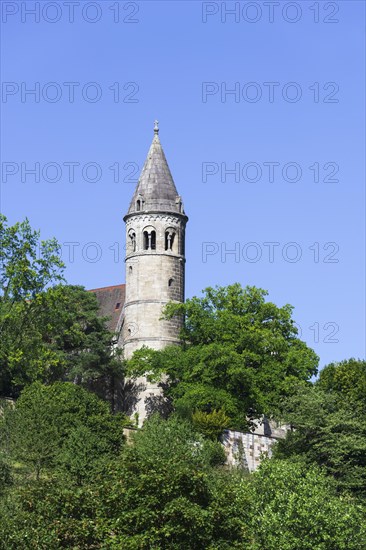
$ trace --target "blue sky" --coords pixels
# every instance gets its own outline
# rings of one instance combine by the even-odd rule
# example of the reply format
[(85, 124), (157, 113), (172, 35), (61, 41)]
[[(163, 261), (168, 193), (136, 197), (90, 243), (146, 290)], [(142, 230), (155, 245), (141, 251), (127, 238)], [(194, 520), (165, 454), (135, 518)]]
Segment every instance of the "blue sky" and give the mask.
[(364, 211), (365, 207), (364, 2), (351, 2), (119, 2), (106, 0), (102, 2), (2, 2), (2, 164), (1, 207), (11, 223), (28, 216), (33, 227), (40, 229), (43, 238), (55, 236), (62, 245), (68, 282), (94, 288), (124, 282), (124, 217), (153, 135), (153, 119), (160, 120), (160, 139), (188, 215), (186, 297), (199, 294), (204, 287), (236, 282), (265, 288), (276, 305), (291, 304), (303, 338), (320, 355), (320, 366), (334, 360), (365, 356), (365, 244)]

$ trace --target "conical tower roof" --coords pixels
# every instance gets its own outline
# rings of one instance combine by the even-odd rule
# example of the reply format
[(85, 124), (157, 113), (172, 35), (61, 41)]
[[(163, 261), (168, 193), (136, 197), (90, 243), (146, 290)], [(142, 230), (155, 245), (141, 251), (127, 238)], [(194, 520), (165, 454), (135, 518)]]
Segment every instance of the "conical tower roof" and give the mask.
[(179, 213), (185, 216), (181, 198), (178, 193), (165, 156), (159, 137), (158, 121), (155, 121), (154, 136), (134, 194), (131, 201), (127, 215), (134, 214), (137, 212), (164, 212)]

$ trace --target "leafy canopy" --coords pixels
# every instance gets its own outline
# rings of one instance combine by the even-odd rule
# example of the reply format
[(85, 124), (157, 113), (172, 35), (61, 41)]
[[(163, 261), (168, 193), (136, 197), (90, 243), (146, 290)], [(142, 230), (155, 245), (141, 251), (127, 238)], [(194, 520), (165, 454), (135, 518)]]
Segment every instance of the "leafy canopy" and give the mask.
[(6, 217), (0, 214), (0, 303), (2, 307), (6, 304), (10, 304), (26, 299), (31, 299), (46, 288), (49, 284), (63, 280), (63, 274), (64, 265), (60, 258), (60, 246), (56, 239), (51, 239), (44, 241), (40, 239), (40, 232), (32, 230), (28, 219), (8, 227)]
[(253, 474), (250, 488), (251, 496), (251, 522), (254, 538), (253, 550), (358, 550), (365, 549), (365, 518), (361, 507), (356, 504), (347, 496), (337, 496), (334, 485), (321, 469), (314, 465), (310, 466), (296, 462), (268, 459), (261, 464), (259, 471)]
[(275, 452), (277, 457), (301, 457), (309, 464), (317, 464), (324, 467), (329, 475), (335, 479), (340, 490), (346, 490), (364, 499), (366, 495), (366, 417), (365, 397), (366, 361), (351, 359), (336, 364), (332, 363), (323, 369), (318, 380), (313, 387), (304, 387), (295, 395), (288, 399), (284, 406), (284, 417), (295, 429), (288, 433), (285, 440), (279, 441)]
[(188, 299), (185, 304), (169, 303), (164, 314), (168, 318), (185, 315), (185, 325), (181, 335), (182, 347), (169, 347), (161, 351), (153, 351), (146, 348), (136, 352), (129, 365), (130, 372), (135, 375), (149, 372), (151, 377), (158, 379), (164, 372), (168, 375), (170, 383), (166, 391), (167, 396), (172, 399), (176, 409), (187, 415), (195, 410), (210, 413), (214, 410), (223, 410), (230, 419), (228, 427), (247, 428), (247, 416), (255, 417), (263, 413), (272, 415), (277, 411), (282, 400), (293, 392), (298, 380), (306, 381), (317, 372), (318, 359), (313, 350), (297, 337), (297, 330), (292, 317), (292, 307), (288, 305), (280, 307), (265, 301), (266, 291), (253, 287), (242, 288), (238, 283), (227, 287), (207, 288), (203, 297)]
[(75, 384), (58, 382), (48, 387), (37, 382), (25, 388), (14, 406), (6, 409), (0, 421), (1, 437), (5, 450), (12, 459), (20, 461), (34, 470), (38, 479), (42, 470), (61, 466), (79, 481), (87, 475), (88, 463), (90, 472), (93, 459), (100, 455), (118, 453), (124, 438), (122, 432), (125, 421), (122, 416), (112, 414), (108, 404), (92, 393)]
[[(106, 384), (113, 385), (115, 379), (123, 374), (123, 366), (118, 353), (113, 347), (114, 335), (109, 332), (105, 323), (106, 319), (99, 316), (98, 305), (95, 295), (82, 287), (63, 284), (63, 264), (60, 259), (60, 247), (56, 240), (41, 241), (39, 232), (32, 230), (28, 220), (9, 227), (3, 215), (0, 220), (0, 335), (2, 344), (0, 350), (0, 395), (17, 397), (24, 386), (35, 381), (50, 383), (56, 380), (70, 380), (86, 384), (104, 377)], [(113, 387), (108, 392), (113, 395)]]
[[(135, 435), (129, 445), (123, 446), (120, 456), (114, 456), (105, 462), (102, 471), (94, 470), (94, 476), (85, 477), (79, 486), (69, 474), (63, 477), (48, 470), (53, 479), (44, 476), (40, 481), (28, 481), (20, 487), (10, 487), (0, 506), (0, 539), (7, 550), (22, 548), (26, 539), (29, 548), (38, 548), (42, 550), (68, 548), (154, 549), (163, 548), (175, 550), (230, 550), (234, 548), (245, 550), (365, 550), (365, 521), (363, 509), (351, 497), (337, 494), (335, 485), (319, 467), (289, 460), (265, 460), (256, 474), (249, 475), (244, 472), (225, 468), (218, 464), (216, 450), (218, 444), (204, 439), (194, 432), (189, 424), (176, 417), (164, 420), (154, 416)], [(86, 431), (81, 430), (79, 435), (87, 436)], [(71, 447), (75, 449), (74, 438)]]

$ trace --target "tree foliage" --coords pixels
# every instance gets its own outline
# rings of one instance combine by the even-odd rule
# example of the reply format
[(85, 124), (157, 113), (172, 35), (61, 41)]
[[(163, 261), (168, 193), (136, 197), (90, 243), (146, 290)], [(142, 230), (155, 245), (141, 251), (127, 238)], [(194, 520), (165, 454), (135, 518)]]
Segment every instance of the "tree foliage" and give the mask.
[(318, 382), (312, 387), (305, 388), (286, 402), (285, 409), (285, 417), (292, 425), (294, 429), (288, 433), (286, 439), (278, 443), (275, 454), (280, 457), (290, 457), (301, 456), (308, 464), (315, 463), (326, 468), (327, 472), (335, 479), (340, 489), (349, 491), (363, 498), (366, 497), (366, 421), (365, 395), (362, 390), (365, 380), (365, 362), (352, 359), (338, 364), (331, 364), (323, 369)]
[(0, 420), (1, 434), (5, 449), (10, 457), (27, 465), (34, 471), (38, 480), (42, 470), (59, 466), (76, 477), (78, 482), (93, 468), (93, 460), (104, 454), (117, 453), (121, 446), (123, 438), (122, 430), (124, 423), (123, 417), (111, 413), (108, 404), (93, 394), (74, 384), (58, 382), (48, 387), (36, 382), (23, 391), (14, 408), (8, 408)]
[(337, 394), (348, 401), (347, 402), (366, 409), (366, 361), (358, 359), (353, 358), (342, 361), (338, 363), (332, 363), (323, 368), (320, 372), (316, 386), (328, 393)]
[(194, 427), (198, 432), (215, 441), (217, 441), (221, 435), (223, 431), (230, 423), (230, 419), (225, 413), (222, 409), (218, 410), (214, 409), (213, 411), (208, 413), (198, 410), (193, 412), (192, 417), (192, 423)]
[(252, 512), (251, 521), (254, 540), (252, 550), (333, 550), (360, 550), (366, 548), (365, 535), (365, 518), (363, 509), (346, 496), (338, 496), (329, 478), (317, 467), (289, 461), (265, 460), (253, 477), (250, 489), (252, 493)]
[(185, 325), (181, 335), (182, 348), (172, 347), (156, 352), (146, 349), (137, 351), (130, 363), (130, 372), (136, 374), (148, 371), (157, 378), (166, 372), (170, 382), (167, 393), (179, 411), (198, 410), (209, 413), (216, 409), (222, 409), (230, 419), (230, 427), (247, 428), (247, 417), (275, 413), (281, 400), (292, 393), (298, 380), (306, 381), (317, 372), (318, 357), (297, 336), (297, 330), (292, 317), (292, 306), (286, 305), (280, 308), (270, 302), (265, 301), (266, 291), (252, 287), (242, 288), (238, 283), (227, 287), (207, 288), (203, 298), (188, 299), (185, 304), (170, 303), (166, 309), (166, 316), (185, 315)]
[(44, 241), (40, 239), (40, 232), (32, 230), (28, 219), (8, 227), (6, 217), (0, 214), (0, 302), (3, 309), (2, 314), (6, 315), (12, 304), (27, 299), (31, 299), (44, 290), (50, 284), (63, 280), (63, 274), (64, 265), (60, 258), (60, 246), (54, 238)]
[[(113, 396), (113, 380), (123, 374), (123, 364), (112, 350), (113, 338), (98, 315), (96, 298), (81, 287), (64, 285), (58, 243), (54, 240), (41, 242), (39, 233), (32, 230), (27, 220), (8, 228), (5, 217), (0, 217), (0, 320), (1, 338), (0, 367), (0, 395), (20, 396), (15, 403), (5, 400), (0, 407), (0, 549), (138, 549), (231, 550), (366, 550), (364, 501), (366, 482), (366, 362), (353, 359), (325, 367), (315, 385), (308, 381), (317, 371), (317, 356), (298, 337), (289, 304), (280, 308), (265, 300), (266, 291), (236, 284), (225, 288), (207, 288), (203, 297), (167, 305), (165, 317), (185, 316), (186, 323), (181, 335), (182, 346), (156, 351), (145, 348), (137, 351), (128, 366), (132, 375), (146, 374), (157, 381), (164, 375), (166, 394), (178, 413), (165, 420), (155, 415), (134, 433), (128, 446), (123, 444), (124, 417), (112, 414), (108, 404), (80, 386), (109, 379)], [(247, 429), (249, 419), (264, 413), (270, 416), (283, 415), (294, 428), (277, 446), (274, 459), (264, 461), (256, 474), (225, 466), (225, 452), (216, 439), (225, 427)]]
[(135, 435), (133, 445), (125, 448), (117, 475), (123, 488), (116, 486), (115, 496), (109, 513), (115, 517), (123, 517), (119, 538), (120, 547), (129, 548), (141, 547), (172, 548), (195, 547), (204, 549), (210, 537), (210, 525), (208, 509), (210, 501), (209, 477), (212, 448), (207, 446), (203, 439), (193, 432), (190, 425), (175, 418), (164, 421), (155, 416), (139, 431)]
[[(228, 550), (234, 548), (245, 550), (365, 550), (365, 524), (364, 510), (350, 496), (337, 494), (334, 484), (319, 467), (288, 460), (265, 460), (257, 473), (250, 475), (240, 470), (223, 468), (213, 460), (217, 443), (205, 440), (193, 431), (190, 425), (176, 417), (164, 421), (155, 416), (146, 422), (142, 430), (137, 431), (130, 444), (122, 448), (121, 454), (105, 462), (102, 470), (96, 470), (92, 477), (83, 477), (80, 482), (58, 470), (36, 481), (27, 482), (18, 487), (10, 488), (0, 508), (0, 545), (9, 550), (21, 548), (26, 539), (29, 548), (51, 549), (72, 548), (119, 549)], [(89, 436), (83, 430), (80, 435)]]
[(6, 220), (3, 216), (0, 220), (1, 253), (0, 258), (0, 327), (2, 344), (0, 354), (0, 395), (17, 397), (24, 386), (37, 380), (46, 383), (51, 383), (56, 380), (69, 380), (84, 384), (103, 378), (113, 394), (114, 380), (123, 374), (123, 365), (119, 354), (113, 347), (114, 335), (110, 333), (105, 324), (106, 319), (99, 316), (98, 305), (95, 295), (78, 286), (59, 284), (63, 279), (63, 265), (59, 257), (59, 245), (55, 240), (41, 241), (39, 233), (31, 229), (28, 220), (10, 227), (6, 225)]
[(215, 465), (218, 451), (223, 452), (218, 443), (207, 442), (194, 432), (189, 424), (174, 417), (166, 421), (155, 416), (134, 436), (132, 445), (123, 447), (120, 457), (105, 463), (102, 471), (96, 473), (93, 478), (84, 478), (79, 486), (70, 485), (70, 478), (55, 476), (51, 484), (47, 478), (23, 486), (14, 492), (12, 497), (0, 511), (0, 533), (2, 541), (6, 541), (7, 549), (18, 548), (17, 544), (26, 537), (31, 542), (29, 547), (42, 548), (131, 548), (214, 549), (216, 539), (222, 541), (222, 548), (236, 547), (242, 533), (241, 522), (234, 519), (236, 513), (230, 495), (234, 483), (230, 476)]
[(120, 355), (116, 352), (112, 352), (113, 335), (106, 329), (105, 320), (98, 315), (98, 306), (95, 295), (77, 286), (57, 285), (35, 296), (31, 302), (24, 301), (15, 305), (7, 322), (7, 329), (2, 349), (2, 391), (8, 395), (17, 395), (24, 386), (37, 380), (48, 384), (58, 380), (70, 380), (85, 384), (92, 380), (104, 377), (113, 378), (122, 375), (123, 367)]
[(33, 231), (27, 219), (12, 226), (8, 226), (6, 217), (0, 214), (0, 334), (2, 345), (0, 349), (0, 392), (4, 395), (11, 395), (12, 364), (21, 354), (21, 348), (22, 338), (27, 327), (31, 327), (32, 319), (28, 314), (32, 300), (49, 285), (62, 281), (64, 265), (60, 259), (60, 247), (55, 239), (41, 241), (39, 232)]

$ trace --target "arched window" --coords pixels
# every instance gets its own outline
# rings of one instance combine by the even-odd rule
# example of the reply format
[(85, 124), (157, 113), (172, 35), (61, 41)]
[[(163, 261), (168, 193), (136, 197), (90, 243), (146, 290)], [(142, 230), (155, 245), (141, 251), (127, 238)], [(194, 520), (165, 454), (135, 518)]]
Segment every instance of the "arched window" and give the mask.
[(137, 251), (136, 250), (136, 234), (134, 230), (132, 229), (131, 229), (128, 234), (129, 238), (129, 242), (130, 250), (133, 252)]
[(129, 266), (129, 274), (132, 275), (133, 270), (132, 266)]
[(176, 231), (172, 228), (168, 228), (165, 232), (165, 250), (175, 252), (177, 252), (176, 242), (177, 238)]
[(168, 282), (168, 286), (170, 287), (172, 286), (174, 282), (174, 278), (170, 278)]
[(156, 248), (156, 232), (154, 229), (150, 228), (146, 228), (143, 232), (143, 240), (144, 250), (155, 250)]
[(173, 248), (175, 237), (175, 232), (171, 230), (167, 230), (165, 233), (165, 250), (173, 250)]
[(144, 210), (144, 199), (142, 195), (140, 194), (139, 194), (136, 201), (136, 211), (140, 211)]
[(156, 233), (157, 232), (153, 231), (151, 233), (151, 249), (155, 250), (156, 248)]

